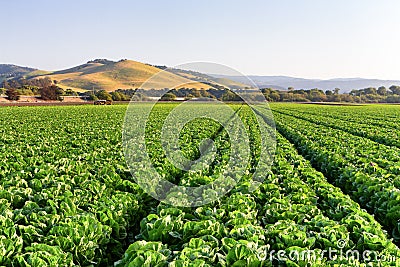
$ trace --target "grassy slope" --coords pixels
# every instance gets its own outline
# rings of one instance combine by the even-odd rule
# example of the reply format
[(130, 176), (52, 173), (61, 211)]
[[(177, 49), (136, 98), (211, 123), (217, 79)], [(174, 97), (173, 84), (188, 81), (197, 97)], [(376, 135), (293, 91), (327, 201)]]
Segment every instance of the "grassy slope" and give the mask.
[[(48, 77), (59, 82), (59, 85), (64, 88), (71, 88), (77, 90), (82, 90), (103, 89), (108, 91), (112, 91), (118, 89), (138, 88), (151, 89), (151, 88), (160, 89), (168, 87), (170, 88), (174, 87), (178, 88), (183, 87), (198, 88), (208, 88), (211, 86), (197, 82), (188, 79), (168, 72), (163, 72), (159, 73), (161, 69), (138, 62), (129, 60), (106, 63), (88, 63), (72, 68), (41, 75), (35, 76), (35, 78), (41, 78)], [(159, 72), (157, 80), (149, 83), (145, 83), (148, 79)], [(178, 84), (180, 86), (174, 86)]]

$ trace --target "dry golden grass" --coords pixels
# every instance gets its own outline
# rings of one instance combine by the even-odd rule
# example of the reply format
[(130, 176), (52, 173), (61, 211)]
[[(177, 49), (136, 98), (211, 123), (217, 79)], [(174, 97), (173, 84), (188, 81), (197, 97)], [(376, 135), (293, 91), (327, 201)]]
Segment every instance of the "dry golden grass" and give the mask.
[[(60, 87), (73, 89), (77, 91), (88, 90), (102, 90), (113, 91), (117, 89), (142, 88), (147, 89), (180, 88), (185, 87), (201, 89), (201, 88), (207, 89), (211, 86), (198, 82), (194, 82), (191, 80), (169, 72), (162, 71), (158, 68), (134, 61), (128, 60), (118, 62), (105, 64), (99, 63), (90, 63), (64, 70), (36, 76), (34, 78), (41, 78), (48, 77), (53, 80), (57, 80)], [(147, 80), (157, 73), (157, 79), (152, 79), (146, 83)]]

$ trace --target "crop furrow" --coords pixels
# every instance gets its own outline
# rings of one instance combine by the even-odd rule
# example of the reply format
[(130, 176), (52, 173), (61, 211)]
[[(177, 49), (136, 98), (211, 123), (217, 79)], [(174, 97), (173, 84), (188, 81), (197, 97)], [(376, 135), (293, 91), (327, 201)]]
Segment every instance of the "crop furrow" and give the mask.
[[(281, 114), (277, 119), (277, 127), (278, 131), (294, 144), (300, 153), (310, 160), (314, 167), (315, 167), (327, 176), (332, 183), (341, 188), (363, 207), (373, 213), (378, 221), (386, 228), (391, 236), (399, 243), (399, 224), (400, 214), (398, 210), (400, 207), (400, 190), (394, 187), (390, 181), (384, 180), (381, 176), (359, 171), (352, 163), (345, 160), (331, 151), (327, 150), (325, 145), (320, 146), (317, 141), (310, 142), (307, 137), (314, 135), (318, 135), (320, 139), (324, 139), (313, 128), (309, 128), (292, 117), (284, 117)], [(302, 125), (300, 130), (298, 125)], [(340, 147), (340, 144), (335, 145)]]
[(400, 149), (400, 140), (399, 131), (394, 131), (390, 129), (383, 127), (379, 128), (371, 126), (364, 127), (358, 123), (352, 123), (347, 121), (343, 121), (338, 119), (330, 119), (326, 117), (322, 117), (318, 115), (307, 115), (302, 113), (298, 116), (298, 112), (290, 111), (280, 109), (273, 111), (301, 119), (309, 121), (309, 122), (336, 129), (341, 130), (360, 137), (366, 138), (372, 141), (388, 146), (395, 146)]

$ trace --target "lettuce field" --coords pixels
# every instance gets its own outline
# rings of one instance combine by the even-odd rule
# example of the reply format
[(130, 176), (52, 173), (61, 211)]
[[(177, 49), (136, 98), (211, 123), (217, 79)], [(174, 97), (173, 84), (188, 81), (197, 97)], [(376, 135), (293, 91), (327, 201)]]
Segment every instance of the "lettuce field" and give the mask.
[[(400, 266), (400, 105), (335, 106), (276, 103), (253, 112), (249, 106), (231, 103), (232, 110), (244, 123), (248, 139), (250, 160), (241, 166), (239, 158), (231, 168), (245, 173), (230, 191), (212, 202), (192, 207), (181, 207), (172, 201), (180, 199), (178, 194), (168, 204), (155, 199), (144, 191), (133, 177), (125, 160), (121, 136), (127, 105), (90, 106), (2, 107), (0, 121), (0, 266), (24, 266), (29, 267), (56, 266), (173, 266)], [(235, 149), (229, 132), (214, 120), (197, 119), (186, 125), (179, 134), (179, 145), (185, 157), (195, 161), (201, 156), (210, 157), (212, 163), (199, 171), (190, 165), (188, 171), (177, 168), (164, 153), (160, 137), (164, 121), (177, 104), (164, 103), (156, 105), (146, 127), (146, 150), (158, 174), (173, 184), (195, 187), (211, 183), (223, 175), (222, 166), (229, 166), (229, 152)], [(264, 147), (257, 120), (262, 120), (269, 124), (274, 120), (274, 139), (277, 145), (270, 151), (274, 156), (273, 162), (257, 174), (263, 179), (256, 188), (252, 188), (252, 178), (257, 166), (268, 164), (261, 160)], [(214, 149), (202, 149), (203, 139), (211, 139)], [(213, 112), (212, 104), (204, 104), (209, 111)], [(140, 174), (142, 166), (135, 170)]]

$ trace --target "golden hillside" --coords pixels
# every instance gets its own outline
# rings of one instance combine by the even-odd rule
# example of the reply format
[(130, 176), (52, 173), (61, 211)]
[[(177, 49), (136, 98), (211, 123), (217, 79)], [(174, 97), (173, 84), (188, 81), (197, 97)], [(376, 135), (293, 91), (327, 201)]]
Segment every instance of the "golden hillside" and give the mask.
[[(142, 88), (147, 89), (180, 88), (185, 87), (189, 88), (206, 89), (210, 88), (210, 85), (188, 79), (170, 72), (163, 72), (158, 68), (142, 63), (130, 60), (123, 60), (116, 62), (105, 60), (95, 60), (79, 66), (64, 70), (52, 72), (35, 76), (32, 78), (41, 78), (48, 77), (53, 80), (57, 81), (59, 86), (63, 88), (69, 88), (80, 91), (85, 90), (102, 90), (113, 91), (117, 89)], [(158, 73), (157, 79), (149, 83), (145, 83), (147, 79)], [(174, 85), (180, 84), (179, 87)]]

